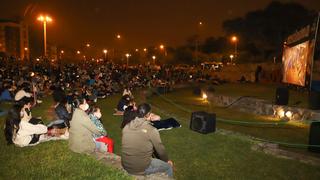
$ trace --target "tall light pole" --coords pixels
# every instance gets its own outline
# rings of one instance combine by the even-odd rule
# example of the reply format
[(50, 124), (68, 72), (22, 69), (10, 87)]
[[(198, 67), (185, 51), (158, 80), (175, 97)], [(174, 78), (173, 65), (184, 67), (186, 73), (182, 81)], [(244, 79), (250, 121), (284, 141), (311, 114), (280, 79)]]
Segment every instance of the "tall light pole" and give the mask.
[(47, 22), (51, 22), (53, 20), (48, 16), (44, 16), (40, 15), (37, 20), (43, 22), (44, 34), (44, 55), (46, 58), (47, 54), (47, 49), (46, 38), (47, 40), (46, 33), (46, 26)]
[(231, 39), (231, 40), (235, 45), (235, 47), (234, 52), (236, 58), (237, 56), (237, 46), (238, 38), (236, 36), (232, 36)]
[(231, 63), (232, 65), (233, 61), (234, 55), (232, 54), (228, 57), (230, 57)]
[(164, 51), (164, 55), (167, 56), (167, 52), (164, 45), (162, 44), (158, 47), (160, 47), (160, 50)]
[(156, 57), (154, 54), (152, 57), (154, 65), (157, 63), (155, 63)]
[(24, 49), (24, 59), (29, 59), (28, 52), (29, 49), (26, 47)]
[(127, 68), (129, 64), (129, 60), (130, 54), (129, 53), (125, 54), (125, 55), (127, 59)]
[(107, 49), (104, 49), (103, 51), (105, 60), (106, 62), (107, 56), (107, 51), (108, 53)]
[(64, 53), (64, 50), (61, 50), (60, 53), (60, 60), (61, 60)]
[[(199, 37), (196, 37), (196, 41), (195, 44), (196, 42), (195, 49), (196, 63), (197, 65), (198, 61), (198, 51), (199, 41)], [(198, 31), (198, 36), (200, 36), (200, 32), (201, 26), (204, 24), (200, 21), (198, 24), (197, 28), (198, 27), (197, 29)]]

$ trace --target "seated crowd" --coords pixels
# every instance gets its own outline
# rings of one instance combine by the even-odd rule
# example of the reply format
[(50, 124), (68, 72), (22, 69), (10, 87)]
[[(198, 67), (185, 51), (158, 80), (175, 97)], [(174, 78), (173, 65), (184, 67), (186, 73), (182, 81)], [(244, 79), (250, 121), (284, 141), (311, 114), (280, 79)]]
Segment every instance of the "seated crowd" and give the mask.
[[(179, 123), (172, 119), (162, 120), (160, 116), (151, 112), (151, 105), (144, 103), (136, 106), (131, 90), (134, 89), (148, 86), (155, 87), (159, 84), (168, 83), (175, 83), (190, 80), (187, 72), (166, 68), (162, 71), (151, 69), (153, 68), (138, 67), (134, 69), (130, 69), (112, 64), (107, 64), (104, 66), (98, 67), (90, 66), (91, 70), (85, 68), (80, 66), (72, 65), (65, 66), (60, 69), (53, 69), (49, 70), (39, 66), (37, 71), (30, 74), (30, 70), (26, 70), (22, 68), (11, 68), (11, 71), (1, 69), (0, 76), (5, 80), (0, 83), (1, 91), (1, 101), (9, 101), (13, 102), (13, 106), (8, 112), (5, 125), (5, 136), (8, 144), (14, 144), (20, 147), (35, 145), (39, 143), (53, 139), (68, 139), (69, 143), (69, 148), (73, 151), (79, 153), (92, 154), (96, 152), (109, 153), (114, 153), (114, 143), (121, 143), (119, 142), (114, 142), (109, 136), (101, 120), (102, 114), (101, 109), (95, 104), (99, 98), (105, 98), (111, 94), (118, 93), (123, 90), (122, 96), (117, 104), (114, 115), (122, 115), (123, 119), (121, 124), (122, 136), (121, 162), (123, 167), (128, 173), (136, 175), (146, 175), (159, 172), (165, 173), (172, 178), (173, 174), (173, 163), (169, 159), (161, 140), (159, 132), (163, 126), (162, 122), (175, 123), (173, 127), (180, 127)], [(41, 119), (32, 117), (31, 111), (33, 107), (38, 106), (41, 101), (39, 99), (49, 94), (53, 96), (54, 102), (54, 118), (49, 124), (45, 125)], [(125, 69), (127, 73), (122, 73)], [(193, 77), (198, 76), (193, 73)]]

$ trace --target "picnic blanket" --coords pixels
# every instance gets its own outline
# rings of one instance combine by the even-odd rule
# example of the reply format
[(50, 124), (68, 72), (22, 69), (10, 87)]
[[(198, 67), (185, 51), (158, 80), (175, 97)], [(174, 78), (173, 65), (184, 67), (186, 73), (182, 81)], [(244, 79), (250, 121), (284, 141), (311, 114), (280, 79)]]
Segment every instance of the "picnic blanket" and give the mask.
[(172, 118), (168, 118), (168, 119), (157, 121), (152, 121), (151, 124), (160, 131), (163, 130), (169, 130), (173, 128), (180, 128), (181, 126), (181, 125), (176, 119)]

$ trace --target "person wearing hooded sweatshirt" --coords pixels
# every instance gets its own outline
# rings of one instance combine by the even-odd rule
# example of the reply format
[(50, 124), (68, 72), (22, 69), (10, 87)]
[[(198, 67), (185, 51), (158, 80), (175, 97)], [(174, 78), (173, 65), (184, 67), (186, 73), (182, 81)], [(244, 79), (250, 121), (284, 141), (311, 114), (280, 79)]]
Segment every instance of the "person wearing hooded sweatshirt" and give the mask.
[[(122, 165), (126, 171), (130, 174), (139, 175), (147, 175), (155, 173), (162, 172), (166, 173), (169, 177), (173, 177), (173, 163), (169, 160), (164, 147), (161, 140), (160, 135), (157, 129), (153, 127), (147, 119), (149, 118), (151, 108), (149, 104), (142, 104), (138, 106), (137, 115), (139, 116), (135, 118), (130, 121), (126, 121), (127, 124), (123, 125), (122, 134), (122, 156), (121, 161)], [(155, 152), (158, 155), (159, 159), (152, 158), (152, 156)], [(135, 113), (134, 111), (131, 113)]]

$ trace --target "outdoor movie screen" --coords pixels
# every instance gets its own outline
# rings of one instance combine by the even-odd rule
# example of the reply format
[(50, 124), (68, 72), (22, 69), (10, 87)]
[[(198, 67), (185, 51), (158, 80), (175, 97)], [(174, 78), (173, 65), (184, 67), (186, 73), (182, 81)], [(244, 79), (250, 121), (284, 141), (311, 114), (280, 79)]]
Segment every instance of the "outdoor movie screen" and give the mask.
[(308, 61), (309, 47), (309, 41), (305, 41), (305, 42), (299, 44), (291, 47), (287, 46), (284, 49), (282, 60), (283, 62), (283, 82), (286, 83), (302, 86), (305, 86), (307, 66)]

